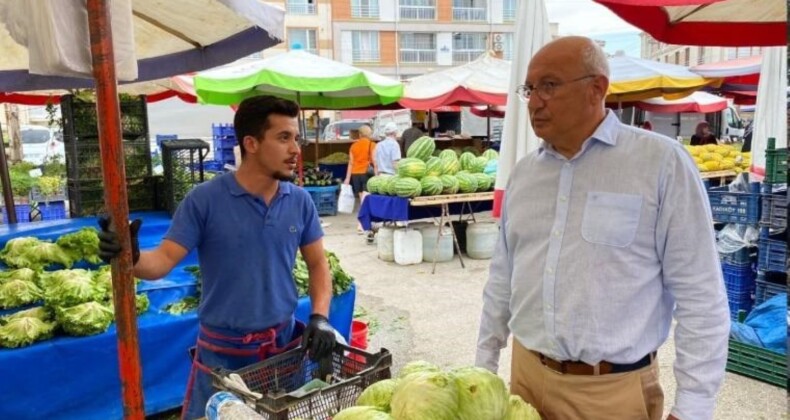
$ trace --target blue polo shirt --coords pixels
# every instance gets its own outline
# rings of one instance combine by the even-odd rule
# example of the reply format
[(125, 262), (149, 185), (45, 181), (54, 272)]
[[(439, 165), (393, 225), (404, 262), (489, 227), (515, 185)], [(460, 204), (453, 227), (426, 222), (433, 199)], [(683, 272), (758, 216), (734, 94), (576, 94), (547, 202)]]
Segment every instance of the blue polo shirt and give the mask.
[(189, 250), (197, 248), (202, 277), (202, 297), (198, 312), (200, 323), (215, 330), (226, 330), (243, 334), (264, 329), (280, 323), (290, 318), (296, 309), (298, 297), (292, 274), (296, 253), (299, 247), (312, 243), (323, 236), (315, 205), (306, 191), (287, 182), (280, 182), (277, 194), (267, 207), (262, 198), (251, 195), (238, 183), (233, 173), (227, 173), (194, 188), (179, 205), (165, 238), (174, 241)]

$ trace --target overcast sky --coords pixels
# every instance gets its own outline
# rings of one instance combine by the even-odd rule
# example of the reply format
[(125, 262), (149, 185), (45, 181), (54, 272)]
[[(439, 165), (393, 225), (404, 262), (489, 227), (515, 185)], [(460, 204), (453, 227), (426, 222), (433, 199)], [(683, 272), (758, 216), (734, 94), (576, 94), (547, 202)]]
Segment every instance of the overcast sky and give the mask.
[(640, 45), (639, 30), (621, 19), (608, 9), (590, 0), (545, 0), (549, 17), (549, 21), (559, 23), (559, 31), (561, 35), (582, 35), (606, 41), (605, 50), (610, 53), (614, 53), (618, 50), (624, 50), (627, 55), (640, 57)]

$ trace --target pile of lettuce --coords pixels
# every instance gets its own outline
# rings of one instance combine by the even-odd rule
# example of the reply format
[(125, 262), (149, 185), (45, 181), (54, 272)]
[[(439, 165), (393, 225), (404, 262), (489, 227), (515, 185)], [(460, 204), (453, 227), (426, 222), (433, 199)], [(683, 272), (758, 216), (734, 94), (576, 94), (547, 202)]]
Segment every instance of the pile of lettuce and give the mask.
[(84, 261), (94, 265), (103, 263), (98, 256), (99, 239), (97, 230), (92, 228), (84, 228), (78, 231), (60, 236), (55, 243), (33, 237), (22, 237), (9, 240), (0, 254), (0, 258), (8, 266), (14, 268), (27, 268), (40, 271), (53, 265), (59, 265), (66, 268), (71, 268), (75, 262)]
[[(329, 264), (330, 270), (332, 276), (333, 294), (338, 295), (342, 294), (349, 290), (354, 280), (342, 267), (338, 258), (335, 253), (328, 251), (324, 251)], [(297, 289), (299, 297), (308, 296), (309, 280), (309, 273), (307, 265), (301, 254), (298, 251), (295, 265), (292, 274)]]
[(418, 361), (407, 364), (400, 372), (397, 378), (384, 380), (372, 384), (359, 395), (355, 407), (348, 408), (336, 414), (333, 418), (337, 420), (383, 420), (420, 419), (443, 420), (537, 420), (541, 418), (537, 411), (519, 397), (510, 395), (503, 380), (496, 375), (485, 369), (474, 367), (463, 367), (446, 372), (428, 362)]

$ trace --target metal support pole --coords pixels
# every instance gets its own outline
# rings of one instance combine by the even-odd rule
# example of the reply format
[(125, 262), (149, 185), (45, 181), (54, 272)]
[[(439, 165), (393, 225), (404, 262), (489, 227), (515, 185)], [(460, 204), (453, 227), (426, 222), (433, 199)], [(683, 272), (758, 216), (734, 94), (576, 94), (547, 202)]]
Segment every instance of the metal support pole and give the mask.
[(13, 198), (13, 193), (10, 179), (8, 162), (5, 147), (2, 136), (2, 130), (0, 130), (0, 180), (2, 181), (3, 197), (7, 215), (6, 224), (16, 224), (17, 220), (15, 208), (15, 204)]
[(135, 306), (135, 288), (132, 273), (133, 268), (128, 216), (128, 204), (120, 117), (109, 5), (108, 0), (88, 0), (87, 5), (93, 73), (96, 84), (97, 108), (100, 152), (102, 159), (102, 170), (105, 188), (105, 205), (112, 219), (114, 229), (123, 248), (120, 254), (112, 263), (113, 298), (117, 331), (119, 368), (125, 419), (144, 419), (144, 407), (142, 387), (142, 377)]

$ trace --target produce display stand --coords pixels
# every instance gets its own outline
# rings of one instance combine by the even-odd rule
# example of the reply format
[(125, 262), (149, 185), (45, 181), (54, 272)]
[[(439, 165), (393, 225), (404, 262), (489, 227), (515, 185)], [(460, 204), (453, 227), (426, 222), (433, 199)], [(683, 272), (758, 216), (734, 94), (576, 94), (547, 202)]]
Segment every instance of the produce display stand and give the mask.
[(719, 179), (719, 185), (726, 185), (728, 181), (736, 177), (737, 173), (732, 170), (720, 170), (722, 171), (703, 172), (699, 174), (703, 180), (710, 179)]
[(468, 207), (473, 218), (474, 214), (471, 207), (471, 203), (476, 202), (480, 202), (493, 201), (494, 192), (482, 192), (484, 193), (458, 194), (441, 196), (419, 197), (410, 200), (410, 205), (414, 207), (436, 206), (440, 206), (441, 212), (439, 219), (439, 231), (437, 235), (432, 264), (432, 274), (435, 274), (440, 240), (444, 235), (444, 228), (447, 224), (452, 235), (454, 246), (458, 254), (460, 264), (462, 268), (465, 268), (461, 250), (454, 230), (451, 225), (449, 205), (456, 203), (461, 203), (463, 207)]
[[(119, 370), (116, 324), (112, 324), (109, 330), (101, 334), (85, 337), (58, 336), (23, 348), (11, 349), (0, 348), (0, 371), (7, 380), (0, 381), (0, 410), (8, 419), (45, 418), (114, 419), (124, 417)], [(145, 395), (145, 414), (150, 415), (176, 408), (182, 404), (190, 367), (187, 349), (195, 345), (198, 329), (197, 313), (192, 312), (181, 315), (172, 315), (164, 311), (166, 305), (196, 293), (196, 280), (184, 267), (198, 264), (196, 251), (192, 251), (167, 277), (156, 281), (141, 281), (137, 291), (149, 295), (150, 309), (136, 318), (141, 355), (142, 391)], [(96, 227), (96, 218), (78, 218), (0, 227), (0, 247), (15, 237), (31, 236), (51, 240), (84, 227)], [(142, 249), (150, 249), (157, 246), (170, 225), (170, 219), (166, 212), (143, 212), (130, 214), (130, 221), (138, 217), (144, 220), (138, 240)], [(330, 306), (329, 321), (348, 342), (350, 337), (356, 291), (353, 285), (349, 291), (333, 297)], [(310, 297), (301, 297), (295, 313), (297, 320), (306, 321), (311, 313)], [(11, 313), (16, 310), (0, 310), (0, 315)]]

